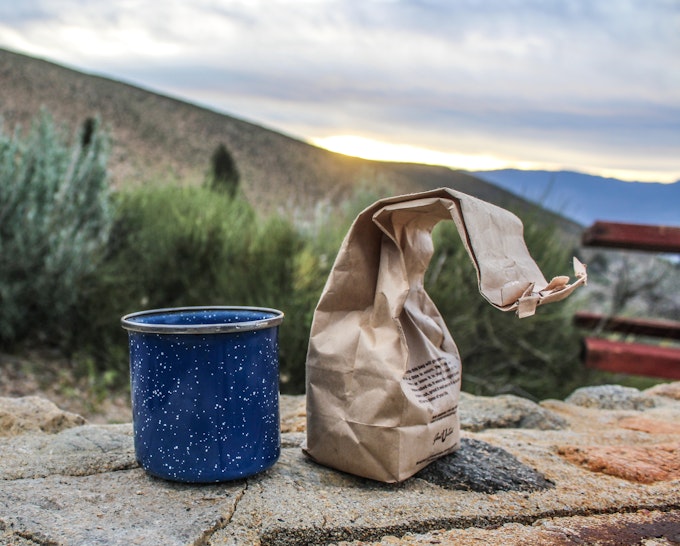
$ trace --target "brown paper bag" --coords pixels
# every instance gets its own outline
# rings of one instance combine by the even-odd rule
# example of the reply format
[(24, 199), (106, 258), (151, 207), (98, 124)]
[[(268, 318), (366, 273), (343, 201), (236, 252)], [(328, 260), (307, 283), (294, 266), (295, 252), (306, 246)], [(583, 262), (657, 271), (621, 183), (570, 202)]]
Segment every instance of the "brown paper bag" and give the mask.
[(362, 212), (354, 222), (341, 247), (314, 314), (306, 365), (307, 427), (306, 453), (317, 462), (346, 472), (386, 482), (403, 481), (434, 460), (455, 450), (459, 444), (458, 405), (461, 375), (459, 352), (440, 314), (423, 288), (423, 277), (433, 253), (431, 231), (440, 220), (453, 220), (477, 271), (480, 293), (494, 306), (504, 311), (516, 310), (520, 317), (531, 316), (538, 305), (563, 299), (586, 281), (585, 267), (575, 261), (577, 280), (570, 285), (568, 277), (559, 277), (548, 283), (530, 256), (524, 242), (522, 221), (508, 211), (448, 188), (381, 200)]

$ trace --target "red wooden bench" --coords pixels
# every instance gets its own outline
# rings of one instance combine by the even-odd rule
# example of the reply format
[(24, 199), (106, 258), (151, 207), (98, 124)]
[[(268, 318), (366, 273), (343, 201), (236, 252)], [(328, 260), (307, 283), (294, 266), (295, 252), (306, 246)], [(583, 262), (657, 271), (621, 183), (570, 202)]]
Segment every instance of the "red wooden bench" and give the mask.
[[(574, 322), (576, 326), (590, 329), (596, 332), (615, 332), (638, 336), (652, 337), (671, 341), (670, 345), (622, 341), (615, 341), (599, 337), (591, 336), (585, 338), (583, 355), (586, 366), (612, 372), (649, 376), (670, 379), (680, 379), (680, 347), (672, 345), (673, 341), (680, 340), (680, 322), (665, 320), (655, 320), (634, 318), (612, 317), (586, 312), (575, 313)], [(680, 228), (675, 227), (606, 222), (596, 222), (582, 234), (582, 242), (584, 246), (672, 253), (680, 253)]]
[(592, 226), (585, 230), (582, 236), (582, 244), (585, 246), (613, 248), (659, 252), (680, 253), (680, 227), (659, 226), (596, 221)]

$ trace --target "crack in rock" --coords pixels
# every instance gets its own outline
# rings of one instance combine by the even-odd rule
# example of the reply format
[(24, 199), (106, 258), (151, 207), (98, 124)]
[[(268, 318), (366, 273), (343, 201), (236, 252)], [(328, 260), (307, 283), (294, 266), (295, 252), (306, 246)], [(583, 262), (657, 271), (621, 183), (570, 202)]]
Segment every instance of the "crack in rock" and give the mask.
[(211, 537), (219, 531), (226, 528), (232, 520), (238, 508), (240, 502), (248, 489), (248, 481), (246, 480), (243, 487), (235, 496), (233, 506), (229, 514), (224, 517), (219, 518), (215, 523), (215, 524), (205, 531), (202, 536), (194, 542), (193, 546), (209, 546)]

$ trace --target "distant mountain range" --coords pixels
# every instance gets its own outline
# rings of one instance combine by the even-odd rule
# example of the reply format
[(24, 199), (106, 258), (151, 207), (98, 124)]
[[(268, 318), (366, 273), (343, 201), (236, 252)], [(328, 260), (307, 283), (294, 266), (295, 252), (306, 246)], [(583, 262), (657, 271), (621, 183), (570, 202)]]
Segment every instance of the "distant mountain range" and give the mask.
[(568, 171), (527, 171), (509, 169), (505, 170), (471, 172), (473, 175), (503, 188), (513, 193), (586, 226), (597, 220), (660, 225), (680, 226), (680, 181), (670, 184), (631, 182)]

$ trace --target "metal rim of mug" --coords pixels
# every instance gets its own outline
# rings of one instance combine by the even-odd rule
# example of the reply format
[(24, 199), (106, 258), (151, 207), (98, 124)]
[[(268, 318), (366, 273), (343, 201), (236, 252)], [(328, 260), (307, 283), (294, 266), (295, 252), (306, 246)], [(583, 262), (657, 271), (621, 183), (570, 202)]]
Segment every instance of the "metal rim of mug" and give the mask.
[[(145, 333), (172, 334), (204, 334), (245, 332), (265, 329), (277, 326), (283, 321), (284, 313), (278, 309), (259, 307), (237, 306), (196, 306), (194, 307), (183, 307), (154, 309), (127, 314), (121, 318), (121, 326), (125, 329), (131, 331)], [(136, 322), (136, 318), (146, 316), (197, 311), (237, 311), (260, 312), (269, 314), (273, 316), (260, 319), (229, 323), (201, 324), (156, 324)]]

